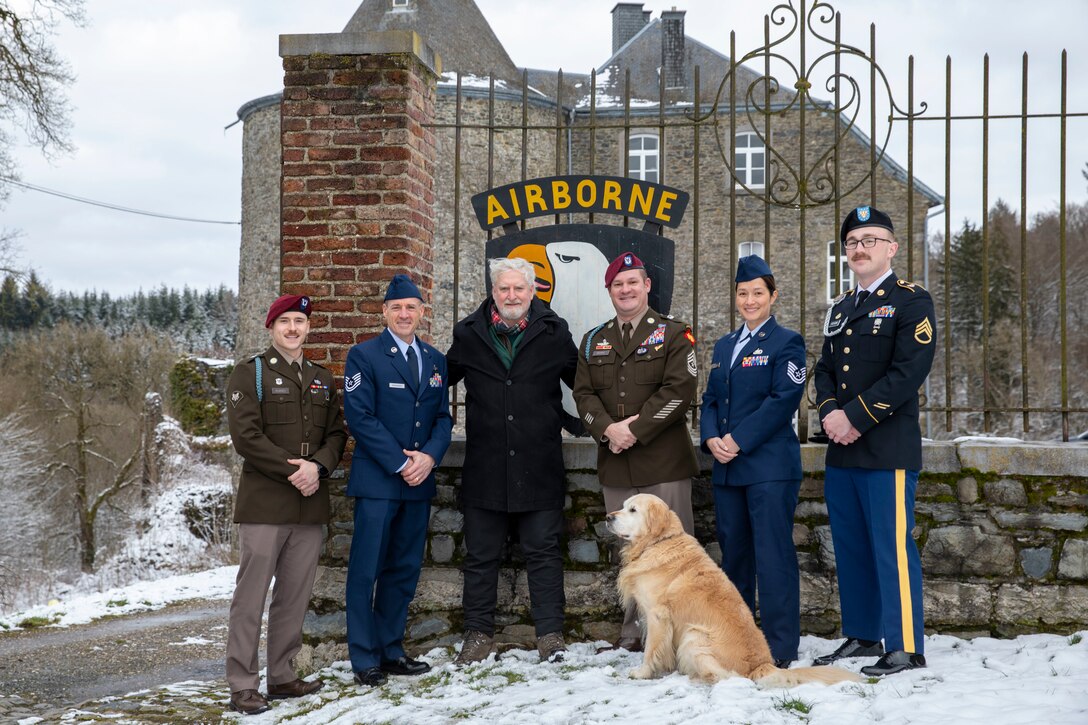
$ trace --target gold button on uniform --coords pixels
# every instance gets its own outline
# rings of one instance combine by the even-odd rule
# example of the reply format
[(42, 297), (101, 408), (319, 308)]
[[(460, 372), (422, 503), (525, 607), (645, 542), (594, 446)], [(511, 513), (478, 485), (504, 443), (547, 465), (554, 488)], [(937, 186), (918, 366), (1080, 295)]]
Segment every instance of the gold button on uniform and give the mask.
[(849, 370), (849, 365), (844, 365), (843, 367), (843, 371), (846, 372), (850, 371)]
[(846, 331), (846, 335), (852, 335), (852, 331), (851, 329), (847, 329)]
[(851, 349), (849, 347), (845, 347), (843, 351), (845, 355), (846, 354), (850, 354)]
[(847, 387), (848, 386), (844, 383), (842, 383), (841, 388), (845, 390)]

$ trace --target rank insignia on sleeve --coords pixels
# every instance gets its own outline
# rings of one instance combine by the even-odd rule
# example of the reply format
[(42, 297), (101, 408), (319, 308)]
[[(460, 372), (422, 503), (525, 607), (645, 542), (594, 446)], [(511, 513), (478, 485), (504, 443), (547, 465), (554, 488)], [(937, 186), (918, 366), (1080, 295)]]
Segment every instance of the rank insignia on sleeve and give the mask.
[(916, 326), (914, 337), (916, 341), (923, 345), (930, 344), (933, 339), (933, 328), (931, 323), (927, 317)]
[(687, 359), (687, 370), (693, 377), (697, 377), (697, 366), (696, 355), (694, 350), (689, 352)]
[(344, 388), (346, 392), (351, 392), (358, 388), (361, 383), (361, 373), (355, 373), (355, 374), (344, 379)]
[(236, 390), (232, 392), (230, 397), (231, 403), (235, 408), (245, 395), (240, 391)]
[(789, 361), (787, 367), (787, 374), (790, 380), (796, 384), (800, 385), (804, 383), (806, 378), (806, 367), (799, 367), (792, 361)]

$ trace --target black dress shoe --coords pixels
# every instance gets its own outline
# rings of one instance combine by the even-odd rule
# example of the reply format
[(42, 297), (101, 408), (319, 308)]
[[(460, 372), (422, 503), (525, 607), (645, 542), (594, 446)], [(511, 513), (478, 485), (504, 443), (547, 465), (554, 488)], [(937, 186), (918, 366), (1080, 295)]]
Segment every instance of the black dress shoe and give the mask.
[(901, 650), (886, 652), (875, 664), (860, 668), (863, 674), (871, 676), (881, 676), (893, 674), (906, 670), (926, 667), (926, 662), (924, 656), (920, 654), (907, 653)]
[(864, 644), (855, 638), (847, 638), (845, 642), (836, 649), (833, 653), (815, 658), (813, 664), (817, 666), (823, 666), (828, 665), (840, 659), (858, 657), (880, 656), (884, 653), (883, 645), (879, 642), (869, 645)]
[(412, 659), (406, 656), (402, 656), (394, 660), (383, 660), (379, 669), (383, 672), (396, 675), (419, 675), (427, 672), (431, 669), (430, 665), (424, 662)]
[(793, 658), (775, 658), (774, 662), (775, 667), (782, 669), (788, 669), (794, 660)]
[(387, 680), (387, 675), (382, 671), (380, 667), (371, 667), (364, 670), (355, 672), (354, 677), (355, 682), (360, 685), (374, 687), (384, 684)]

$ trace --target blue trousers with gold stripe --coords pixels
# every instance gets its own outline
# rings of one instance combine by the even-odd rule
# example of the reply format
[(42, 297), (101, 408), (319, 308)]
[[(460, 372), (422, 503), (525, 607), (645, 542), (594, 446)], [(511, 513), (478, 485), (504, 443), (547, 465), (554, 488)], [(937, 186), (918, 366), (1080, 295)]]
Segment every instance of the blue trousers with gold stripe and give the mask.
[(843, 636), (868, 640), (883, 640), (886, 651), (903, 650), (909, 653), (924, 654), (924, 636), (921, 565), (919, 552), (911, 534), (914, 526), (914, 508), (918, 471), (826, 467), (825, 496), (830, 520), (838, 579)]

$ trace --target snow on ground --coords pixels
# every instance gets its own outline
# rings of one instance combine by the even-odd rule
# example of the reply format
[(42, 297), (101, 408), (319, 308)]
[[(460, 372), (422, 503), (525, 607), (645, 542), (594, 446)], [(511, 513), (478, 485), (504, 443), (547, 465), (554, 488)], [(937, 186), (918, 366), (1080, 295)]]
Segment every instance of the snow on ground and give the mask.
[[(248, 724), (289, 722), (296, 725), (367, 723), (441, 724), (453, 722), (481, 723), (643, 723), (647, 725), (717, 723), (943, 723), (1083, 725), (1088, 722), (1088, 696), (1085, 673), (1088, 662), (1088, 643), (1083, 634), (1079, 637), (1035, 635), (1009, 640), (983, 638), (967, 641), (942, 635), (927, 637), (928, 669), (906, 672), (877, 681), (826, 686), (811, 684), (789, 689), (763, 689), (747, 679), (735, 678), (712, 685), (698, 684), (677, 673), (652, 681), (631, 680), (626, 673), (641, 662), (641, 655), (622, 652), (600, 652), (591, 644), (573, 644), (564, 662), (540, 665), (535, 651), (511, 651), (494, 660), (460, 669), (452, 667), (450, 651), (436, 648), (423, 658), (435, 665), (431, 673), (418, 678), (394, 677), (383, 688), (359, 688), (352, 684), (350, 666), (344, 661), (317, 674), (327, 681), (324, 691), (303, 700), (275, 702), (270, 712), (244, 720)], [(801, 641), (801, 657), (807, 660), (833, 649), (837, 642), (806, 636)], [(846, 666), (856, 671), (869, 661), (854, 660)]]
[(39, 624), (58, 627), (87, 623), (103, 617), (162, 608), (170, 603), (196, 599), (224, 599), (232, 597), (238, 566), (225, 566), (196, 573), (170, 576), (153, 581), (140, 582), (91, 594), (76, 594), (0, 617), (0, 630), (17, 629), (26, 619), (33, 619)]
[[(342, 661), (317, 673), (327, 686), (313, 697), (275, 702), (268, 713), (244, 718), (246, 725), (287, 722), (293, 725), (312, 725), (384, 722), (423, 725), (445, 723), (637, 723), (650, 724), (751, 723), (768, 724), (941, 723), (1084, 725), (1088, 720), (1088, 635), (1087, 631), (1071, 636), (1027, 635), (1011, 640), (980, 638), (966, 640), (940, 634), (926, 637), (927, 669), (905, 672), (880, 680), (827, 687), (811, 684), (791, 689), (764, 689), (740, 677), (705, 686), (676, 673), (653, 681), (633, 681), (626, 673), (640, 663), (641, 655), (614, 651), (598, 653), (595, 644), (573, 643), (564, 662), (539, 664), (536, 652), (516, 650), (460, 670), (452, 666), (453, 651), (437, 648), (422, 657), (435, 667), (421, 678), (395, 677), (379, 689), (354, 686), (350, 664)], [(194, 597), (223, 598), (231, 596), (237, 567), (221, 568), (134, 585), (74, 599), (52, 608), (38, 607), (20, 614), (24, 617), (63, 612), (56, 627)], [(226, 695), (222, 681), (163, 683), (166, 689), (184, 697), (206, 697), (209, 690)], [(812, 657), (832, 650), (839, 642), (805, 635), (801, 641), (800, 665), (811, 664)], [(852, 660), (845, 665), (855, 672), (870, 660)]]

